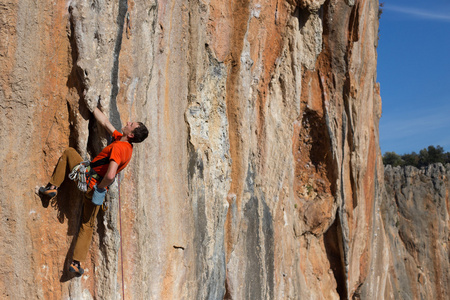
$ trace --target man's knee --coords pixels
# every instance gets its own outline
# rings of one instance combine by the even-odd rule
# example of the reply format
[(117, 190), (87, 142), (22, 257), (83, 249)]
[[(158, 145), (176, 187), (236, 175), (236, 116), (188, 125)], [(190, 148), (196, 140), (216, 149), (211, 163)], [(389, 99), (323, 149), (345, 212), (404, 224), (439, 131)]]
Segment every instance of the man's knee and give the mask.
[(65, 149), (64, 153), (65, 155), (70, 156), (74, 154), (74, 153), (78, 154), (78, 153), (74, 148), (70, 147), (69, 147)]
[(65, 159), (69, 162), (69, 167), (72, 168), (76, 165), (83, 161), (83, 160), (80, 154), (74, 148), (70, 147), (69, 147), (64, 150), (63, 154), (61, 157)]

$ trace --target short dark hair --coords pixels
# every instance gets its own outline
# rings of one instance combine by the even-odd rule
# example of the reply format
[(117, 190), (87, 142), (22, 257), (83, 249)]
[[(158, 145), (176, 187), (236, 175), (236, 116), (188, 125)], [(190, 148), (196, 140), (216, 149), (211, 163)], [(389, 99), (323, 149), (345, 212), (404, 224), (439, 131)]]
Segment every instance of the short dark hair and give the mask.
[(139, 143), (143, 141), (147, 138), (149, 133), (147, 127), (141, 122), (136, 122), (140, 125), (138, 127), (134, 129), (132, 133), (135, 136), (129, 140), (132, 143)]

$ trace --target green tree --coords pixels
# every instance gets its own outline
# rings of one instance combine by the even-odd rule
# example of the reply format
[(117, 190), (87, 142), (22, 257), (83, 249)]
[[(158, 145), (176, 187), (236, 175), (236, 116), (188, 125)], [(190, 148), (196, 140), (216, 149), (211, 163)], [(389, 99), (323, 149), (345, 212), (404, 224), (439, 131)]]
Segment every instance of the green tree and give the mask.
[(405, 166), (409, 165), (413, 166), (418, 167), (419, 163), (419, 155), (415, 152), (410, 153), (412, 154), (405, 154), (401, 156), (402, 161), (403, 159), (403, 164), (401, 165)]
[(418, 168), (426, 166), (430, 164), (436, 163), (440, 163), (445, 164), (450, 163), (450, 152), (445, 152), (443, 147), (439, 146), (433, 146), (431, 145), (426, 148), (420, 150), (419, 155), (415, 152), (408, 154), (399, 155), (394, 152), (386, 152), (383, 156), (383, 161), (384, 165), (401, 166), (405, 166), (409, 165), (414, 166)]
[(450, 163), (450, 152), (446, 152), (445, 155), (445, 164)]
[(430, 164), (437, 163), (445, 163), (446, 155), (444, 151), (443, 147), (439, 146), (433, 147), (435, 146), (428, 146), (428, 148), (426, 148), (422, 149), (419, 153), (419, 167), (426, 166)]
[(439, 146), (433, 147), (435, 146), (428, 146), (428, 149), (429, 159), (431, 163), (444, 163), (445, 161), (445, 155), (443, 147)]
[(384, 156), (383, 157), (383, 164), (386, 165), (390, 165), (394, 167), (401, 165), (402, 165), (402, 161), (403, 162), (400, 156), (394, 152), (385, 152)]
[(427, 166), (430, 162), (428, 151), (425, 147), (424, 149), (420, 150), (419, 155), (419, 162), (418, 167), (420, 167)]

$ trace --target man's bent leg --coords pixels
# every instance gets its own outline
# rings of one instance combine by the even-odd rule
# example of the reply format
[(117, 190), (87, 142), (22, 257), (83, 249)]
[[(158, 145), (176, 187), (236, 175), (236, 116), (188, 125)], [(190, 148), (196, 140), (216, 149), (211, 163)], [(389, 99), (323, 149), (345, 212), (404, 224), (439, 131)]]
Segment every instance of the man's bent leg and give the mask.
[(92, 238), (96, 217), (98, 213), (100, 206), (96, 206), (91, 202), (93, 191), (89, 188), (84, 197), (84, 202), (82, 220), (75, 247), (74, 251), (73, 260), (82, 262), (86, 259), (89, 249)]
[(64, 151), (57, 164), (51, 179), (49, 183), (57, 187), (60, 187), (66, 176), (66, 172), (67, 166), (71, 170), (77, 165), (83, 161), (82, 157), (78, 153), (74, 148), (69, 147)]

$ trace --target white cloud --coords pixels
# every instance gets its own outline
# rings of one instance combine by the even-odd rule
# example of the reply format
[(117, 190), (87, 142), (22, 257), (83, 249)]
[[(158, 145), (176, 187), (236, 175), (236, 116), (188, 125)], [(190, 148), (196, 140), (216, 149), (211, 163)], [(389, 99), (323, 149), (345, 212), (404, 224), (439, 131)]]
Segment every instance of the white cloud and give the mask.
[(397, 135), (401, 132), (401, 136), (410, 136), (414, 135), (418, 133), (422, 133), (431, 132), (435, 130), (446, 128), (450, 125), (449, 117), (443, 112), (436, 112), (432, 114), (417, 115), (419, 113), (400, 113), (390, 118), (386, 118), (381, 122), (380, 127), (387, 129), (391, 136)]
[(434, 20), (439, 21), (450, 22), (450, 14), (445, 14), (434, 12), (421, 10), (421, 9), (391, 5), (386, 5), (382, 8), (389, 11), (393, 11), (397, 12), (424, 19)]
[(385, 151), (395, 151), (399, 153), (411, 152), (412, 150), (417, 151), (429, 145), (439, 145), (444, 147), (446, 151), (450, 151), (450, 120), (448, 113), (450, 110), (447, 104), (436, 109), (414, 110), (406, 110), (402, 112), (395, 112), (381, 118), (380, 125), (380, 141)]

